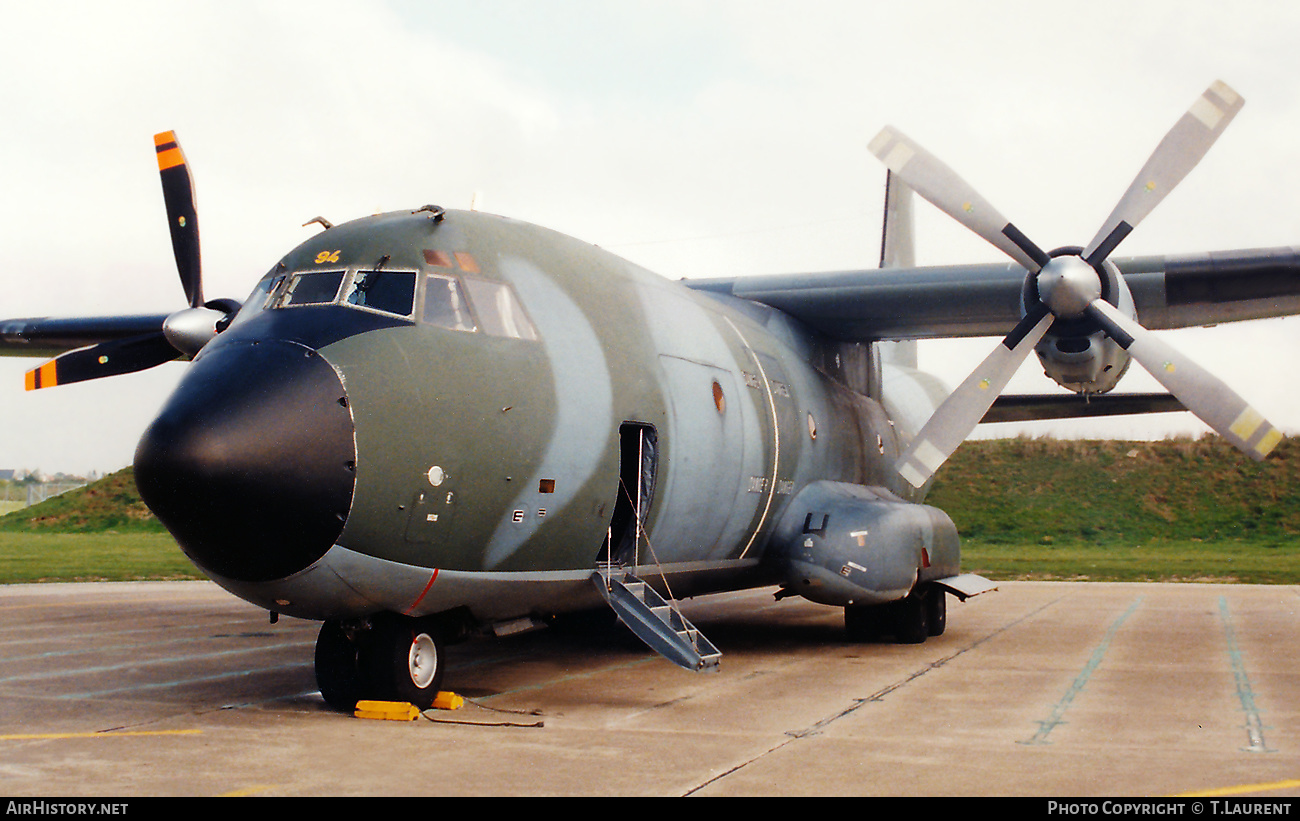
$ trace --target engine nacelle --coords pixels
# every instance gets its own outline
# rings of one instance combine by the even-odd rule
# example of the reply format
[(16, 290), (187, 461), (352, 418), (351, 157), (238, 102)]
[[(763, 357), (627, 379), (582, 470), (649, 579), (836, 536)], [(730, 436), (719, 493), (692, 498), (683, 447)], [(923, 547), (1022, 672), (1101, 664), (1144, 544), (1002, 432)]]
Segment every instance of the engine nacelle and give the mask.
[(788, 506), (773, 536), (769, 558), (781, 566), (785, 594), (797, 594), (817, 603), (839, 606), (876, 605), (904, 598), (918, 583), (956, 575), (961, 561), (957, 530), (948, 515), (934, 507), (906, 502), (885, 489), (821, 480), (804, 487)]
[(1049, 333), (1039, 344), (1035, 350), (1046, 375), (1062, 386), (1078, 393), (1100, 394), (1110, 391), (1127, 371), (1131, 360), (1127, 352), (1099, 330), (1086, 336), (1057, 337)]
[[(1071, 319), (1057, 319), (1035, 349), (1037, 355), (1046, 375), (1062, 386), (1078, 393), (1105, 393), (1114, 388), (1127, 370), (1131, 361), (1127, 352), (1104, 333), (1098, 324), (1087, 316)], [(1134, 303), (1129, 289), (1117, 267), (1107, 259), (1097, 271), (1101, 287), (1100, 296), (1131, 318), (1136, 316)], [(1031, 277), (1027, 281), (1024, 297), (1026, 306), (1039, 299), (1037, 282)], [(1064, 248), (1050, 252), (1052, 257), (1080, 253), (1079, 248)]]

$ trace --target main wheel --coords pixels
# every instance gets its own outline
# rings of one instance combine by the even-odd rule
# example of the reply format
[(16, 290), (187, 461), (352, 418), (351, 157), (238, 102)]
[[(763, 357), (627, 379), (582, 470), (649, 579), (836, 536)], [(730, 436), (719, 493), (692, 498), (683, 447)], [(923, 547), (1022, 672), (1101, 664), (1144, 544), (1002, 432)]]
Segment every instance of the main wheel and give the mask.
[(892, 611), (894, 635), (898, 642), (904, 644), (922, 644), (930, 634), (929, 616), (930, 612), (929, 596), (923, 591), (913, 590), (908, 596), (889, 605)]
[(930, 589), (927, 596), (929, 609), (928, 616), (928, 623), (929, 635), (933, 637), (942, 635), (946, 628), (946, 608), (947, 594), (943, 589), (936, 587)]
[(426, 621), (393, 616), (375, 619), (362, 660), (372, 678), (376, 699), (408, 702), (423, 710), (430, 708), (439, 690), (445, 669), (445, 643), (437, 625)]
[(865, 606), (857, 605), (844, 607), (844, 622), (847, 635), (850, 641), (859, 642), (870, 642), (878, 640), (885, 631), (886, 626), (884, 617), (886, 609), (884, 605)]
[(359, 658), (359, 644), (351, 638), (338, 621), (326, 621), (322, 625), (315, 648), (315, 672), (318, 685), (325, 701), (331, 708), (342, 711), (352, 711), (357, 701), (364, 697), (364, 677)]

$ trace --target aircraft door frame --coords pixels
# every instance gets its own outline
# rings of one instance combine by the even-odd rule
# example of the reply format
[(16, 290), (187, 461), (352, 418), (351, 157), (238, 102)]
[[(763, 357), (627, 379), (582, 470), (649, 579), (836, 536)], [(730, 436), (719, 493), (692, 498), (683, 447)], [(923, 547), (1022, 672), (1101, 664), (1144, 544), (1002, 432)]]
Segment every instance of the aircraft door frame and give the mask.
[(653, 424), (626, 420), (619, 427), (620, 451), (619, 481), (614, 508), (596, 561), (600, 565), (637, 566), (640, 562), (640, 547), (645, 524), (654, 500), (659, 463), (659, 433)]

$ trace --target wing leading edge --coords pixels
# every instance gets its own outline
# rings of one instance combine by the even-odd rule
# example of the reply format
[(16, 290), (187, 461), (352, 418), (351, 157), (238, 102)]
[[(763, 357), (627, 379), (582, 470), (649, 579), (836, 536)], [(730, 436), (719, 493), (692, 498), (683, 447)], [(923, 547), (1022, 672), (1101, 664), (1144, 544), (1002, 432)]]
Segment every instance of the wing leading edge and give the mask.
[[(874, 269), (821, 273), (683, 280), (688, 287), (754, 301), (790, 314), (815, 331), (840, 341), (870, 341), (1007, 335), (1024, 316), (1021, 297), (1027, 270), (1013, 262), (972, 265)], [(1169, 256), (1148, 256), (1114, 260), (1129, 287), (1140, 323), (1148, 329), (1161, 330), (1300, 314), (1300, 246)]]
[(48, 357), (96, 344), (118, 342), (144, 335), (161, 333), (167, 314), (65, 318), (46, 317), (0, 320), (0, 356), (35, 357)]

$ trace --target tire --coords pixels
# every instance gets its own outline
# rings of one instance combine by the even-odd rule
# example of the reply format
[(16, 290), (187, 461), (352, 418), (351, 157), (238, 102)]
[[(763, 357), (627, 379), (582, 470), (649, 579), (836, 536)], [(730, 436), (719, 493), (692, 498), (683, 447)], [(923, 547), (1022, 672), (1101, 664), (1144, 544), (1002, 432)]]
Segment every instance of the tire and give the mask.
[(914, 590), (906, 597), (890, 605), (892, 611), (894, 634), (896, 641), (901, 644), (919, 644), (924, 642), (930, 634), (929, 616), (930, 612), (929, 596), (922, 592)]
[(946, 608), (947, 594), (942, 588), (931, 588), (928, 592), (928, 627), (930, 636), (935, 637), (942, 635), (946, 628)]
[(440, 630), (431, 622), (394, 616), (376, 619), (362, 657), (373, 683), (374, 697), (381, 700), (409, 702), (421, 710), (429, 709), (438, 693), (446, 666), (445, 643)]
[(844, 622), (847, 635), (850, 641), (859, 642), (876, 642), (884, 631), (885, 623), (884, 617), (887, 606), (876, 606), (848, 606), (844, 608)]
[(359, 647), (337, 621), (327, 621), (322, 624), (315, 648), (315, 672), (318, 686), (327, 705), (336, 710), (350, 712), (354, 710), (356, 702), (364, 697), (365, 681), (359, 658)]

